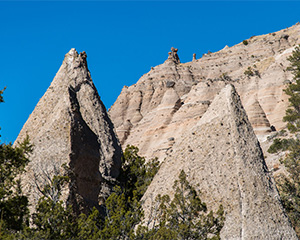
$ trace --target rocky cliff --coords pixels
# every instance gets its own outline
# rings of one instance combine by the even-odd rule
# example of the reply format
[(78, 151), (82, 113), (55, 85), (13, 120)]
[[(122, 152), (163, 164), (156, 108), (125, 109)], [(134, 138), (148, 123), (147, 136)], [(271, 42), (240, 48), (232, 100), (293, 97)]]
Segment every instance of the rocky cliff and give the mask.
[(113, 125), (110, 120), (103, 104), (92, 81), (90, 73), (87, 66), (86, 56), (85, 52), (78, 54), (75, 49), (71, 49), (66, 55), (63, 63), (50, 86), (39, 102), (23, 127), (16, 141), (19, 142), (28, 134), (32, 143), (34, 144), (34, 149), (30, 157), (31, 161), (27, 169), (27, 173), (23, 177), (23, 181), (26, 185), (26, 192), (30, 194), (30, 203), (35, 204), (40, 194), (39, 189), (55, 174), (63, 174), (61, 166), (65, 163), (73, 173), (69, 188), (65, 189), (64, 198), (73, 203), (75, 210), (82, 211), (86, 206), (95, 205), (104, 198), (108, 196), (112, 186), (119, 173), (121, 161), (121, 147), (115, 135)]
[(194, 126), (203, 115), (218, 92), (228, 83), (233, 84), (239, 94), (250, 121), (258, 138), (263, 145), (269, 135), (275, 130), (281, 130), (284, 126), (282, 117), (288, 104), (287, 99), (282, 90), (291, 78), (291, 74), (286, 69), (289, 63), (286, 59), (291, 53), (295, 45), (300, 43), (300, 25), (297, 24), (289, 28), (262, 36), (254, 36), (232, 47), (227, 46), (218, 52), (204, 54), (199, 60), (193, 55), (193, 61), (186, 63), (181, 63), (178, 56), (179, 50), (172, 48), (166, 61), (162, 64), (153, 68), (139, 79), (137, 83), (129, 87), (124, 87), (118, 98), (111, 108), (109, 113), (116, 128), (120, 141), (124, 147), (128, 144), (137, 145), (140, 149), (140, 153), (148, 157), (157, 157), (162, 161), (167, 153), (180, 138), (183, 133)]
[(87, 65), (85, 52), (78, 54), (74, 48), (66, 55), (62, 65), (46, 93), (41, 99), (21, 131), (16, 142), (21, 141), (28, 134), (35, 147), (30, 157), (31, 161), (23, 178), (26, 190), (30, 195), (30, 201), (33, 205), (40, 195), (39, 189), (55, 174), (63, 174), (61, 164), (66, 164), (71, 171), (71, 183), (64, 191), (64, 199), (72, 203), (76, 211), (81, 212), (87, 207), (97, 204), (109, 195), (119, 173), (121, 161), (121, 147), (114, 131), (114, 125), (122, 147), (131, 144), (140, 147), (140, 154), (149, 157), (158, 157), (162, 164), (160, 169), (143, 198), (146, 219), (149, 219), (152, 201), (159, 194), (172, 194), (172, 186), (181, 169), (185, 171), (191, 184), (201, 191), (201, 197), (212, 210), (222, 204), (225, 210), (226, 220), (222, 233), (222, 239), (297, 239), (283, 210), (270, 170), (276, 159), (269, 158), (265, 161), (261, 147), (269, 145), (267, 138), (272, 132), (284, 128), (282, 117), (288, 104), (287, 98), (282, 90), (292, 77), (286, 69), (289, 63), (286, 59), (300, 40), (300, 24), (278, 32), (261, 36), (254, 36), (233, 47), (226, 47), (218, 52), (205, 54), (198, 60), (194, 54), (192, 62), (181, 63), (177, 49), (172, 47), (165, 62), (153, 68), (134, 85), (124, 88), (109, 112), (111, 121), (92, 81)]
[(237, 93), (232, 85), (227, 85), (215, 98), (200, 120), (191, 128), (184, 133), (174, 145), (173, 149), (164, 160), (159, 171), (143, 196), (146, 221), (153, 212), (154, 200), (158, 194), (168, 194), (172, 197), (173, 191), (172, 187), (182, 169), (186, 172), (189, 182), (201, 192), (201, 199), (205, 201), (210, 209), (216, 209), (221, 203), (225, 211), (225, 224), (221, 232), (221, 239), (241, 239), (245, 240), (256, 239), (297, 239), (280, 202), (278, 193), (272, 177), (267, 168), (260, 145), (256, 137)]

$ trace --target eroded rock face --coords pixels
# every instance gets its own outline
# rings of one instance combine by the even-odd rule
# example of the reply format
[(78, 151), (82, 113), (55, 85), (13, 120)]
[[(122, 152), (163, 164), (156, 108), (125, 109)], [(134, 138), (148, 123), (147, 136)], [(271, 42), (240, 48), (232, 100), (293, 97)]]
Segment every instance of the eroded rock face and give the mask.
[[(218, 52), (205, 54), (201, 59), (193, 58), (193, 62), (181, 63), (176, 56), (178, 51), (173, 47), (167, 60), (162, 64), (151, 69), (151, 71), (142, 76), (137, 83), (129, 87), (124, 87), (121, 93), (109, 112), (124, 147), (128, 144), (139, 146), (140, 154), (149, 158), (158, 157), (162, 162), (167, 152), (187, 129), (192, 128), (203, 115), (216, 95), (228, 82), (235, 86), (259, 140), (263, 143), (271, 132), (271, 126), (280, 131), (286, 124), (281, 121), (288, 103), (287, 98), (283, 91), (286, 82), (292, 78), (291, 74), (286, 69), (289, 63), (286, 59), (291, 53), (295, 45), (300, 43), (300, 24), (294, 26), (271, 34), (251, 37), (248, 41), (248, 46), (241, 43), (231, 47), (227, 46)], [(170, 99), (166, 107), (162, 108), (162, 104), (166, 105), (166, 100), (171, 87), (173, 91), (173, 96), (177, 95), (179, 99), (175, 102)], [(171, 143), (168, 138), (175, 138)], [(129, 129), (128, 121), (131, 125)]]
[(30, 197), (30, 202), (34, 205), (40, 194), (37, 188), (36, 183), (41, 187), (47, 182), (47, 177), (51, 177), (55, 174), (62, 174), (61, 165), (65, 164), (70, 168), (73, 173), (70, 186), (64, 193), (64, 198), (71, 202), (78, 212), (83, 211), (87, 205), (96, 205), (109, 195), (112, 186), (119, 173), (122, 151), (115, 134), (113, 125), (100, 98), (91, 78), (87, 65), (85, 52), (78, 54), (75, 49), (71, 49), (66, 55), (63, 63), (50, 86), (39, 102), (22, 129), (16, 141), (21, 141), (28, 134), (32, 143), (34, 144), (34, 150), (31, 156), (27, 174), (23, 176), (26, 191)]
[(216, 210), (221, 203), (224, 207), (226, 220), (221, 233), (221, 239), (228, 239), (297, 239), (296, 235), (291, 226), (280, 202), (278, 193), (272, 177), (269, 173), (258, 141), (237, 93), (232, 85), (227, 85), (215, 98), (205, 113), (193, 128), (186, 130), (168, 153), (158, 172), (143, 197), (146, 222), (149, 218), (153, 201), (158, 194), (168, 194), (172, 196), (174, 191), (172, 187), (181, 170), (184, 170), (190, 183), (201, 192), (201, 199), (206, 202), (209, 208)]

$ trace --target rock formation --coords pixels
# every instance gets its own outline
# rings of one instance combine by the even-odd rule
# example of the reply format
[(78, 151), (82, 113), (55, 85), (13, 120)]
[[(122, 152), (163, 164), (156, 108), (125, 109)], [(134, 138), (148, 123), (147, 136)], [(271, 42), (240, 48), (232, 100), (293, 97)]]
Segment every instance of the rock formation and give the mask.
[(282, 90), (291, 78), (291, 74), (286, 69), (289, 63), (286, 59), (300, 40), (300, 24), (290, 28), (271, 34), (251, 37), (246, 44), (241, 43), (231, 47), (227, 46), (218, 52), (205, 54), (198, 60), (194, 54), (191, 62), (181, 63), (177, 53), (178, 49), (172, 47), (165, 62), (159, 66), (153, 67), (132, 86), (123, 88), (121, 93), (109, 112), (112, 122), (108, 116), (90, 76), (87, 65), (85, 52), (78, 54), (74, 48), (67, 53), (59, 71), (45, 94), (41, 99), (21, 131), (16, 141), (21, 141), (28, 134), (35, 147), (30, 157), (31, 161), (23, 178), (26, 192), (30, 194), (30, 203), (34, 205), (40, 194), (39, 190), (54, 174), (64, 174), (61, 165), (66, 164), (71, 171), (71, 182), (68, 188), (64, 189), (64, 199), (69, 201), (78, 213), (89, 207), (101, 202), (109, 195), (119, 173), (121, 161), (121, 147), (114, 131), (114, 125), (122, 146), (129, 144), (139, 146), (141, 156), (158, 157), (163, 164), (143, 198), (146, 217), (149, 217), (152, 201), (159, 194), (172, 194), (172, 186), (182, 168), (187, 174), (188, 180), (201, 191), (201, 197), (212, 210), (223, 204), (227, 218), (222, 233), (222, 239), (297, 239), (284, 212), (272, 177), (267, 165), (276, 165), (278, 159), (268, 158), (266, 164), (260, 145), (267, 146), (267, 138), (272, 131), (284, 128), (282, 117), (288, 104), (287, 97)]
[(179, 57), (177, 53), (178, 49), (173, 47), (171, 48), (171, 52), (168, 53), (169, 55), (167, 60), (175, 63), (180, 63), (180, 61)]
[(61, 165), (66, 164), (70, 169), (73, 172), (69, 188), (65, 190), (64, 198), (71, 202), (76, 210), (80, 212), (88, 205), (95, 205), (108, 195), (111, 191), (111, 187), (119, 173), (121, 161), (121, 147), (115, 135), (113, 125), (110, 120), (103, 104), (92, 81), (87, 65), (86, 56), (85, 52), (78, 54), (75, 49), (71, 49), (66, 55), (63, 63), (50, 86), (39, 102), (22, 129), (16, 141), (17, 142), (21, 141), (28, 134), (32, 143), (34, 144), (34, 150), (30, 157), (31, 162), (28, 167), (26, 175), (23, 176), (23, 183), (26, 183), (25, 188), (30, 197), (30, 203), (35, 204), (40, 195), (36, 183), (41, 189), (44, 183), (55, 174), (63, 174), (61, 171)]
[[(288, 103), (287, 98), (283, 91), (286, 82), (292, 79), (291, 74), (286, 69), (289, 64), (286, 58), (290, 55), (295, 45), (300, 43), (300, 25), (297, 24), (289, 28), (271, 34), (250, 37), (246, 46), (242, 42), (232, 47), (227, 46), (218, 52), (205, 54), (202, 58), (185, 63), (181, 63), (177, 58), (177, 49), (172, 48), (168, 58), (164, 63), (153, 68), (141, 77), (137, 83), (129, 87), (124, 87), (118, 98), (111, 108), (109, 113), (114, 124), (118, 135), (122, 137), (122, 143), (124, 147), (129, 144), (139, 146), (140, 154), (149, 158), (157, 157), (162, 161), (170, 147), (180, 139), (181, 134), (195, 125), (205, 112), (217, 93), (228, 83), (233, 84), (241, 97), (243, 105), (248, 115), (255, 132), (263, 145), (271, 131), (271, 126), (277, 130), (281, 130), (286, 124), (281, 121)], [(132, 125), (124, 137), (123, 133), (129, 120)], [(172, 96), (178, 96), (178, 99), (166, 97), (171, 94), (170, 87), (172, 82)], [(170, 142), (170, 138), (175, 140)]]
[(194, 52), (193, 56), (193, 60), (191, 61), (196, 61), (197, 59), (196, 58), (196, 54)]
[(158, 172), (143, 197), (146, 220), (149, 218), (153, 199), (159, 194), (168, 194), (172, 197), (173, 191), (172, 187), (182, 169), (186, 172), (189, 182), (201, 192), (201, 199), (207, 203), (208, 207), (215, 210), (221, 203), (224, 207), (226, 219), (221, 234), (221, 239), (279, 239), (297, 239), (296, 235), (289, 222), (280, 202), (278, 193), (274, 182), (265, 163), (262, 151), (235, 88), (229, 83), (215, 98), (205, 113), (193, 128), (187, 130), (177, 141), (162, 164)]

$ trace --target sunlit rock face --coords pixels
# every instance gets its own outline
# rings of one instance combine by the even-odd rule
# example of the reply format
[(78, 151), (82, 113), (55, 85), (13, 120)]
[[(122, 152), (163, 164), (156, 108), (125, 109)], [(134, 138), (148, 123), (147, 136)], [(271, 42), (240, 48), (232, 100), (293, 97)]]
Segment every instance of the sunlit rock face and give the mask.
[(188, 181), (200, 192), (201, 200), (207, 203), (209, 209), (217, 210), (218, 206), (222, 203), (225, 213), (225, 224), (221, 232), (221, 239), (241, 239), (245, 240), (256, 239), (298, 239), (282, 207), (274, 181), (266, 166), (261, 148), (234, 86), (229, 84), (222, 89), (212, 102), (200, 120), (191, 128), (186, 130), (173, 146), (173, 151), (169, 151), (158, 172), (143, 197), (143, 207), (145, 211), (145, 222), (151, 221), (151, 216), (155, 216), (155, 200), (158, 195), (168, 194), (172, 197), (174, 193), (172, 186), (183, 169), (187, 175)]
[(285, 83), (292, 79), (291, 73), (285, 70), (289, 64), (286, 58), (291, 54), (295, 45), (300, 43), (300, 25), (297, 24), (289, 28), (262, 36), (254, 36), (247, 40), (248, 44), (240, 43), (232, 47), (227, 46), (218, 52), (205, 54), (199, 60), (193, 55), (193, 61), (185, 63), (179, 62), (180, 50), (172, 48), (167, 59), (164, 63), (153, 68), (141, 77), (136, 84), (124, 88), (109, 112), (123, 147), (129, 144), (138, 146), (141, 154), (149, 158), (158, 157), (161, 161), (165, 158), (167, 153), (185, 131), (193, 127), (203, 115), (218, 92), (228, 83), (233, 84), (241, 98), (244, 107), (256, 134), (262, 145), (274, 129), (279, 130), (286, 126), (282, 121), (282, 117), (288, 104), (287, 97), (284, 93)]
[(232, 47), (227, 46), (218, 52), (205, 54), (198, 60), (194, 54), (191, 62), (184, 63), (180, 62), (180, 49), (171, 48), (167, 59), (164, 63), (153, 68), (139, 79), (136, 84), (124, 88), (109, 112), (123, 147), (129, 144), (139, 147), (140, 154), (149, 158), (158, 157), (162, 165), (143, 198), (146, 221), (150, 219), (152, 202), (158, 194), (173, 194), (172, 187), (181, 170), (185, 171), (191, 184), (201, 191), (201, 198), (208, 204), (209, 208), (216, 210), (221, 203), (224, 207), (226, 218), (225, 225), (221, 233), (222, 239), (297, 239), (295, 232), (291, 227), (281, 204), (271, 171), (274, 164), (278, 165), (278, 157), (264, 157), (269, 143), (268, 136), (285, 127), (282, 118), (288, 105), (288, 99), (283, 90), (292, 77), (291, 73), (286, 70), (289, 64), (287, 58), (300, 41), (300, 25), (297, 24), (289, 28), (262, 36), (254, 36)]
[(87, 65), (85, 52), (78, 54), (75, 49), (71, 49), (66, 55), (64, 60), (52, 83), (37, 105), (20, 132), (15, 144), (21, 141), (28, 134), (34, 149), (30, 157), (30, 163), (27, 169), (27, 173), (22, 177), (25, 185), (25, 192), (29, 194), (30, 203), (34, 206), (40, 194), (38, 187), (42, 188), (48, 178), (58, 174), (64, 174), (61, 167), (64, 163), (72, 172), (71, 182), (64, 192), (64, 199), (72, 203), (75, 210), (80, 212), (90, 206), (96, 205), (109, 195), (112, 187), (119, 173), (122, 151), (114, 131), (113, 125), (109, 118), (105, 108), (92, 81)]

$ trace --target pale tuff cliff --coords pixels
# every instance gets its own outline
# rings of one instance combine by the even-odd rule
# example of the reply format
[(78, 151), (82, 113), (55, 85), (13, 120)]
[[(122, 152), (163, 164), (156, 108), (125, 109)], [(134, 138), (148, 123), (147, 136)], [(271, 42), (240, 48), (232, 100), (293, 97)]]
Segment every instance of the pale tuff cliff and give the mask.
[(119, 173), (121, 162), (121, 147), (114, 133), (113, 121), (122, 145), (132, 144), (140, 148), (140, 154), (149, 157), (158, 157), (163, 164), (143, 197), (146, 220), (150, 220), (152, 202), (158, 194), (168, 194), (172, 196), (172, 186), (182, 168), (186, 173), (191, 184), (201, 191), (201, 198), (207, 203), (209, 208), (216, 209), (220, 204), (224, 205), (226, 221), (221, 233), (222, 239), (298, 239), (284, 212), (272, 177), (265, 162), (258, 138), (262, 144), (266, 144), (266, 138), (273, 130), (283, 128), (284, 124), (281, 120), (287, 106), (287, 98), (282, 91), (284, 84), (291, 79), (291, 74), (285, 70), (289, 63), (286, 59), (300, 40), (300, 24), (275, 33), (248, 39), (247, 43), (225, 48), (219, 52), (206, 54), (200, 60), (193, 56), (193, 61), (188, 63), (180, 63), (177, 49), (172, 48), (166, 61), (162, 64), (153, 68), (134, 85), (129, 87), (124, 87), (120, 95), (110, 110), (111, 122), (96, 90), (87, 67), (85, 52), (78, 54), (74, 48), (67, 54), (59, 71), (45, 94), (41, 99), (21, 131), (16, 142), (21, 141), (28, 134), (35, 146), (27, 172), (22, 178), (33, 205), (40, 195), (38, 188), (50, 177), (59, 172), (62, 164), (66, 163), (74, 173), (71, 177), (71, 184), (64, 190), (64, 199), (72, 203), (77, 212), (83, 211), (86, 206), (96, 205), (109, 195)]
[(281, 130), (285, 125), (282, 121), (282, 117), (288, 104), (286, 95), (282, 91), (286, 83), (292, 78), (290, 73), (286, 69), (289, 63), (286, 59), (291, 53), (295, 45), (300, 43), (300, 25), (297, 24), (289, 28), (271, 34), (250, 37), (245, 44), (241, 43), (231, 47), (226, 47), (218, 52), (206, 54), (198, 60), (194, 57), (192, 62), (180, 63), (177, 53), (177, 49), (172, 48), (168, 58), (164, 63), (151, 69), (151, 71), (141, 77), (137, 83), (129, 87), (124, 87), (119, 97), (111, 108), (109, 113), (117, 131), (120, 141), (124, 147), (128, 144), (137, 145), (140, 149), (140, 153), (148, 157), (158, 157), (162, 162), (167, 152), (180, 138), (181, 134), (194, 126), (206, 111), (214, 97), (229, 82), (236, 87), (254, 130), (262, 144), (271, 133), (272, 129)]
[(111, 188), (114, 184), (120, 170), (122, 150), (114, 132), (113, 126), (108, 116), (105, 108), (92, 81), (87, 65), (85, 52), (78, 54), (75, 49), (71, 49), (66, 55), (63, 63), (50, 86), (37, 105), (22, 129), (16, 141), (21, 141), (28, 134), (32, 143), (34, 144), (34, 150), (30, 157), (31, 161), (27, 169), (27, 173), (23, 177), (23, 181), (31, 203), (35, 204), (40, 194), (36, 184), (41, 188), (48, 178), (56, 174), (62, 174), (61, 169), (61, 164), (67, 164), (73, 172), (69, 188), (65, 189), (64, 198), (71, 202), (76, 211), (80, 212), (87, 206), (97, 204), (110, 194)]
[(225, 211), (225, 224), (221, 232), (221, 239), (241, 239), (245, 240), (256, 239), (262, 239), (275, 240), (284, 239), (288, 240), (297, 239), (296, 235), (289, 222), (280, 202), (278, 193), (272, 177), (269, 173), (265, 163), (262, 151), (237, 93), (232, 85), (227, 85), (215, 98), (208, 109), (194, 127), (186, 131), (173, 146), (174, 151), (170, 152), (163, 162), (158, 172), (143, 197), (146, 221), (150, 221), (155, 209), (153, 201), (158, 194), (168, 194), (172, 197), (173, 191), (172, 187), (182, 169), (186, 172), (189, 182), (201, 192), (201, 199), (205, 201), (210, 209), (216, 209), (221, 203)]

